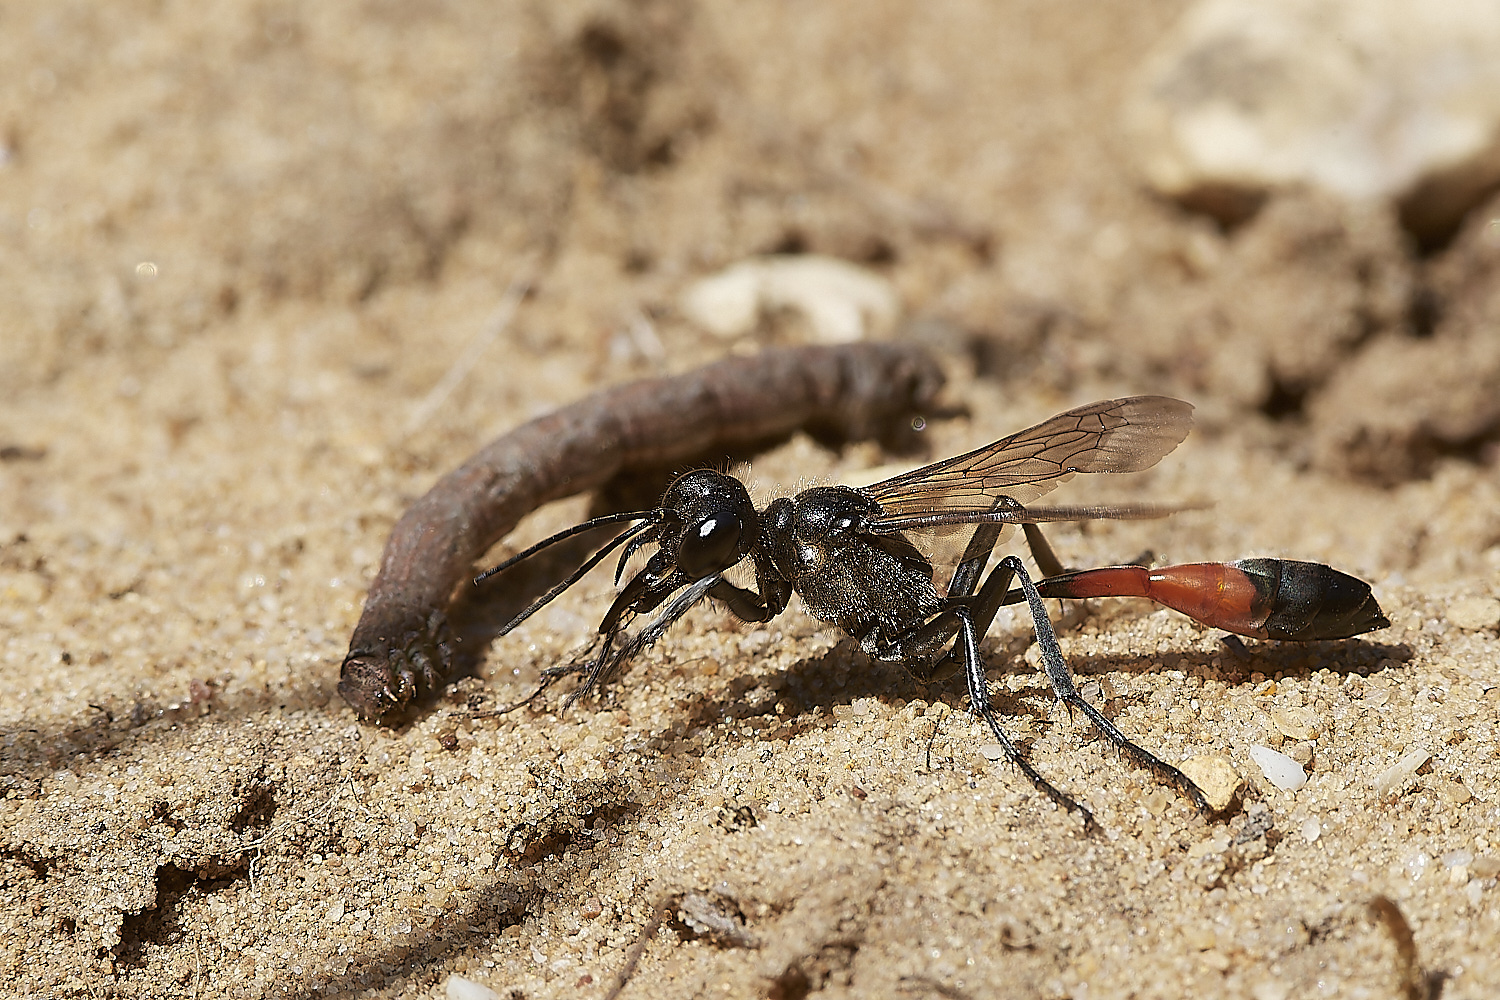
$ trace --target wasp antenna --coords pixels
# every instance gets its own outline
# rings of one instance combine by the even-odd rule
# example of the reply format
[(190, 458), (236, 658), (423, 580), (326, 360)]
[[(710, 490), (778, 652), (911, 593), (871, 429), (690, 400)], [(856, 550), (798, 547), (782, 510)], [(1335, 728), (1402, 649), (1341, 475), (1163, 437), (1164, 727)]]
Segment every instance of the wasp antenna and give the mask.
[(526, 559), (549, 546), (592, 529), (606, 525), (634, 520), (653, 520), (659, 517), (661, 512), (658, 508), (653, 510), (621, 513), (606, 515), (575, 525), (538, 542), (528, 548), (497, 565), (486, 570), (474, 578), (472, 582), (476, 585)]
[[(498, 635), (505, 635), (577, 582), (620, 545), (654, 525), (653, 520), (634, 526), (617, 536), (599, 550), (567, 577), (535, 600), (525, 609), (499, 630)], [(556, 535), (546, 543), (556, 540)]]

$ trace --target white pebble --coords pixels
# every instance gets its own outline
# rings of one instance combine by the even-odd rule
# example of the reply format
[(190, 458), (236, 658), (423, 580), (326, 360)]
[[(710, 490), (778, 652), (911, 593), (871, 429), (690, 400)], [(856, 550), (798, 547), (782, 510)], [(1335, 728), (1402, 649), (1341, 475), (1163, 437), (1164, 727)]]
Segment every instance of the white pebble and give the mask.
[(844, 344), (888, 331), (900, 316), (900, 301), (894, 288), (880, 276), (843, 260), (815, 255), (792, 255), (748, 260), (692, 284), (683, 294), (679, 303), (684, 315), (701, 327), (721, 337), (732, 338), (751, 334), (763, 314), (784, 308), (800, 312), (808, 321), (817, 342)]
[(447, 1000), (498, 1000), (498, 994), (484, 985), (452, 973), (446, 981), (445, 989)]
[(1250, 747), (1249, 754), (1253, 762), (1259, 767), (1266, 778), (1279, 789), (1286, 791), (1295, 791), (1307, 783), (1307, 776), (1302, 766), (1293, 759), (1275, 750), (1263, 746), (1255, 745)]
[[(1310, 184), (1352, 199), (1382, 199), (1428, 187), (1433, 194), (1409, 199), (1407, 208), (1437, 216), (1466, 211), (1476, 198), (1460, 189), (1495, 180), (1494, 131), (1500, 120), (1500, 61), (1493, 56), (1500, 39), (1500, 8), (1490, 0), (1451, 0), (1428, 4), (1353, 0), (1198, 0), (1160, 41), (1126, 107), (1147, 175), (1156, 187), (1172, 195), (1223, 185), (1257, 190), (1290, 183)], [(1442, 198), (1458, 200), (1447, 209), (1436, 203)]]
[(1417, 747), (1406, 754), (1393, 765), (1376, 776), (1372, 783), (1377, 794), (1383, 796), (1399, 791), (1402, 786), (1415, 775), (1418, 769), (1430, 759), (1430, 754), (1424, 747)]
[(1301, 832), (1305, 840), (1310, 843), (1316, 842), (1320, 838), (1321, 832), (1321, 823), (1315, 818), (1309, 818), (1301, 825)]

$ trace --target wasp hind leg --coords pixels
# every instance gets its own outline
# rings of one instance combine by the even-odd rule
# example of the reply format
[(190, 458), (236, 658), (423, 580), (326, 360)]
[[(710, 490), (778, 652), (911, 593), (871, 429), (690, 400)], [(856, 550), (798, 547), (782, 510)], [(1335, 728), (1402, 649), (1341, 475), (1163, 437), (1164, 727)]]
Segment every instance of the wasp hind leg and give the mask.
[(1086, 829), (1098, 829), (1090, 810), (1042, 777), (1000, 725), (991, 703), (982, 660), (978, 651), (973, 612), (966, 602), (955, 602), (922, 625), (891, 643), (892, 650), (899, 648), (906, 653), (908, 670), (921, 681), (927, 679), (918, 665), (929, 664), (928, 677), (937, 653), (950, 639), (954, 640), (953, 650), (939, 661), (940, 665), (956, 659), (962, 667), (967, 684), (971, 708), (982, 720), (1002, 749), (1006, 759), (1026, 776), (1036, 788), (1063, 808), (1076, 813), (1082, 818)]
[(1018, 580), (1030, 611), (1045, 673), (1058, 699), (1071, 709), (1076, 708), (1086, 716), (1097, 730), (1125, 754), (1149, 770), (1161, 780), (1178, 788), (1204, 815), (1212, 812), (1202, 791), (1182, 772), (1130, 740), (1097, 708), (1083, 698), (1063, 657), (1041, 596), (1018, 558), (1008, 555), (996, 567), (974, 600), (976, 610), (975, 621), (991, 622), (1013, 580)]

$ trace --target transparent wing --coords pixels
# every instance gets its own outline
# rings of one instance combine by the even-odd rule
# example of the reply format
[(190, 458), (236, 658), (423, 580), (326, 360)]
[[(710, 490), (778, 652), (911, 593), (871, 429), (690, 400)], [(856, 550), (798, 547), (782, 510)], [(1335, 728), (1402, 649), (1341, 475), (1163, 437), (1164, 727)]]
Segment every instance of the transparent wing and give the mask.
[(875, 526), (886, 523), (896, 526), (904, 519), (926, 515), (961, 516), (991, 512), (1005, 497), (1023, 506), (1051, 491), (1077, 472), (1135, 472), (1151, 467), (1185, 438), (1191, 426), (1193, 406), (1180, 400), (1159, 396), (1137, 396), (1098, 402), (1078, 407), (974, 451), (879, 482), (862, 490), (879, 502), (884, 511)]

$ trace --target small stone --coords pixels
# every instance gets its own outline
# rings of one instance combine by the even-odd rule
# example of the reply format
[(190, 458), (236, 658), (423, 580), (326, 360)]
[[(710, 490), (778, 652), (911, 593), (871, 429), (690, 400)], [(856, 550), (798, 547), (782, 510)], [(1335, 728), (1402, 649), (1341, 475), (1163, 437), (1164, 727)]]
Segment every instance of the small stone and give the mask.
[(1189, 925), (1184, 930), (1184, 936), (1189, 946), (1198, 951), (1206, 951), (1215, 947), (1217, 943), (1217, 938), (1215, 932), (1211, 926), (1203, 925)]
[(1487, 597), (1470, 597), (1457, 599), (1448, 605), (1445, 616), (1450, 623), (1465, 631), (1478, 631), (1493, 628), (1500, 624), (1500, 600)]
[(1309, 843), (1314, 843), (1321, 837), (1321, 824), (1319, 820), (1315, 818), (1309, 818), (1302, 823), (1301, 830), (1302, 836)]
[(1479, 856), (1469, 863), (1468, 867), (1472, 875), (1478, 878), (1493, 878), (1500, 874), (1500, 859), (1487, 856)]
[(1308, 741), (1303, 741), (1291, 745), (1284, 750), (1287, 756), (1294, 760), (1305, 769), (1308, 769), (1313, 756), (1314, 745)]
[(1270, 713), (1272, 720), (1279, 731), (1288, 739), (1303, 741), (1315, 739), (1321, 734), (1322, 721), (1312, 710), (1301, 707), (1273, 707)]
[(47, 597), (47, 588), (41, 577), (31, 573), (23, 573), (0, 578), (0, 600), (13, 602), (28, 607), (41, 604)]
[(1251, 991), (1251, 996), (1256, 1000), (1287, 1000), (1291, 993), (1290, 987), (1279, 979), (1271, 978), (1258, 983)]
[(1440, 4), (1371, 3), (1366, 0), (1199, 0), (1165, 36), (1150, 58), (1127, 111), (1149, 181), (1164, 193), (1230, 222), (1245, 218), (1268, 187), (1304, 183), (1349, 199), (1402, 198), (1403, 219), (1420, 240), (1453, 225), (1500, 180), (1500, 58), (1500, 8), (1490, 0), (1446, 0)]
[(1180, 770), (1200, 788), (1213, 812), (1222, 812), (1230, 806), (1242, 787), (1243, 780), (1229, 761), (1219, 755), (1203, 754), (1188, 759), (1180, 764)]
[(1249, 750), (1249, 755), (1269, 781), (1279, 789), (1286, 791), (1296, 791), (1306, 784), (1307, 776), (1302, 766), (1290, 757), (1264, 746), (1252, 746)]
[(1419, 768), (1429, 760), (1431, 755), (1425, 748), (1417, 747), (1402, 757), (1393, 765), (1374, 777), (1372, 784), (1377, 794), (1382, 797), (1398, 791), (1415, 775)]
[(1462, 805), (1470, 801), (1472, 794), (1463, 783), (1445, 780), (1437, 783), (1437, 790), (1446, 800), (1455, 805)]

